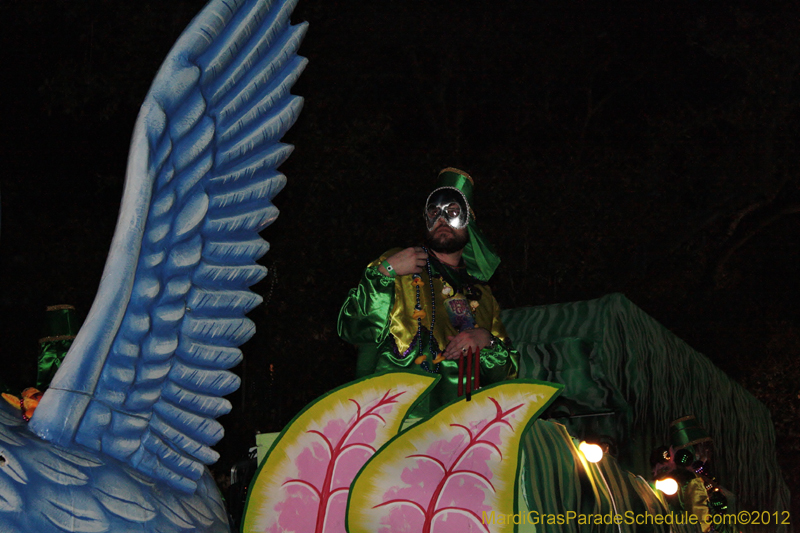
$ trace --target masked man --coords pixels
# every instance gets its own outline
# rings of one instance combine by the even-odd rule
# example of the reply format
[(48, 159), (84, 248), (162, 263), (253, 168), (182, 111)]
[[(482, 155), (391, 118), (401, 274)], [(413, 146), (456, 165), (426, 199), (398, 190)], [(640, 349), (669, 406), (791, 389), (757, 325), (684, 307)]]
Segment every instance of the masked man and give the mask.
[(475, 225), (475, 216), (471, 207), (474, 183), (471, 177), (461, 170), (448, 168), (440, 172), (437, 186), (426, 200), (424, 215), (427, 231), (424, 246), (390, 250), (368, 266), (357, 288), (351, 290), (340, 312), (337, 330), (341, 338), (359, 347), (358, 376), (389, 370), (402, 370), (442, 374), (441, 381), (428, 397), (414, 409), (411, 416), (423, 416), (457, 397), (459, 389), (459, 359), (480, 349), (480, 368), (479, 383), (483, 385), (516, 377), (517, 355), (508, 344), (507, 335), (499, 317), (499, 307), (487, 283), (499, 263), (498, 258)]

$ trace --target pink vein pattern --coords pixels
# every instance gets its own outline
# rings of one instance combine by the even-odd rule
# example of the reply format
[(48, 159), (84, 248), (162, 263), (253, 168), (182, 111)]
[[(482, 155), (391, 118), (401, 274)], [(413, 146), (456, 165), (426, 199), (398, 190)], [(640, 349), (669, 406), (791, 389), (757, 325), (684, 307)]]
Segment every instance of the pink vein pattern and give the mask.
[(386, 423), (385, 416), (394, 409), (408, 405), (397, 401), (406, 391), (394, 392), (390, 389), (363, 407), (352, 397), (353, 413), (349, 419), (339, 418), (329, 418), (323, 428), (307, 430), (307, 434), (313, 437), (294, 460), (297, 476), (286, 479), (283, 484), (283, 498), (272, 508), (279, 516), (266, 531), (270, 533), (289, 531), (301, 533), (345, 533), (345, 516), (350, 487), (356, 475), (366, 462), (384, 442), (394, 435), (383, 435), (378, 428)]
[(470, 424), (471, 428), (459, 423), (451, 423), (448, 437), (431, 442), (425, 452), (406, 456), (408, 466), (402, 471), (401, 478), (402, 486), (396, 486), (385, 492), (382, 502), (373, 508), (383, 508), (387, 511), (381, 522), (381, 533), (399, 533), (490, 532), (489, 527), (482, 522), (482, 511), (491, 512), (493, 508), (488, 503), (496, 492), (493, 482), (493, 466), (504, 460), (501, 446), (505, 437), (517, 428), (509, 422), (524, 404), (520, 403), (504, 408), (495, 398), (489, 397), (495, 408), (494, 417)]

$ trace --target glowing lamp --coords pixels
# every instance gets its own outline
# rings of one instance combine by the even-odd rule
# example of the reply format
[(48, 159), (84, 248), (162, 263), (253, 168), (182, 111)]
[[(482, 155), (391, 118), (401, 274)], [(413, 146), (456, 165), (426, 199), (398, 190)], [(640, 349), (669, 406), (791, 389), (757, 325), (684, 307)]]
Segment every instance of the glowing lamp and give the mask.
[(678, 483), (674, 479), (670, 478), (665, 478), (655, 481), (655, 488), (667, 495), (672, 495), (676, 493), (678, 489)]
[(601, 447), (596, 444), (592, 444), (582, 441), (579, 446), (579, 450), (583, 453), (587, 461), (594, 463), (598, 462), (602, 459), (603, 455), (603, 451)]

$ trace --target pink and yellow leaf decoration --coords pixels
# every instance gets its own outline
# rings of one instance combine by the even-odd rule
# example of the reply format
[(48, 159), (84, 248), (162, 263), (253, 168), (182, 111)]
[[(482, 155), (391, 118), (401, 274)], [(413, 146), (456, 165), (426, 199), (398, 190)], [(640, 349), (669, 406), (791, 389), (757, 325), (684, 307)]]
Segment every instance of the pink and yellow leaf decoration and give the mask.
[(246, 506), (242, 531), (265, 533), (344, 533), (346, 508), (350, 487), (356, 475), (376, 450), (397, 434), (407, 413), (414, 403), (436, 383), (438, 376), (399, 372), (392, 372), (369, 377), (338, 388), (311, 404), (292, 421), (276, 441), (252, 482)]
[(471, 401), (459, 401), (450, 404), (399, 435), (385, 445), (362, 470), (352, 488), (347, 517), (347, 532), (352, 533), (480, 533), (513, 532), (515, 525), (501, 518), (515, 512), (521, 436), (525, 428), (561, 392), (561, 385), (523, 380), (516, 380), (484, 388), (473, 396)]

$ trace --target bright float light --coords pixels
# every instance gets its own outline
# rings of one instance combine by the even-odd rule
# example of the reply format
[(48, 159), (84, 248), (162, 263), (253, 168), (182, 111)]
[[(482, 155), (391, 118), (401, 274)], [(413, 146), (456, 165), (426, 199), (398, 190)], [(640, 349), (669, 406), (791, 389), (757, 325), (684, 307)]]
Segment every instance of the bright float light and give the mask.
[(598, 445), (589, 443), (582, 441), (579, 446), (579, 450), (582, 452), (588, 462), (595, 463), (600, 461), (603, 456), (603, 452), (602, 448)]
[(670, 478), (663, 478), (655, 482), (655, 488), (667, 495), (672, 495), (676, 493), (678, 489), (678, 483), (674, 479)]

